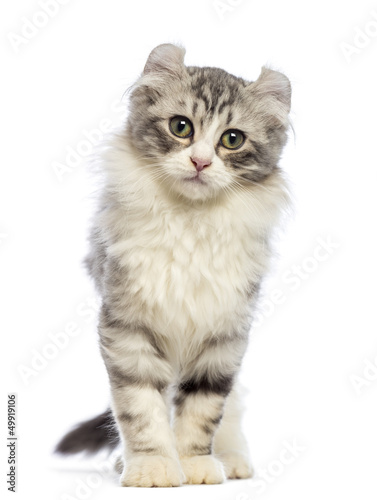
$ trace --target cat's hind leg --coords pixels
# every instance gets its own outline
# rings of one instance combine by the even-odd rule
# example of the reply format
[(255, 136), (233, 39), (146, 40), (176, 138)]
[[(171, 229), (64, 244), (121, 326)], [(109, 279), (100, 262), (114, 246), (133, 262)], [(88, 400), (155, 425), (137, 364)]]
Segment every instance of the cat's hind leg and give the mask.
[(236, 382), (226, 401), (223, 416), (219, 427), (215, 433), (213, 447), (215, 456), (223, 463), (226, 475), (228, 479), (243, 479), (252, 477), (253, 471), (250, 461), (249, 456), (248, 446), (241, 427), (241, 422), (243, 413), (242, 394), (242, 389), (239, 383)]

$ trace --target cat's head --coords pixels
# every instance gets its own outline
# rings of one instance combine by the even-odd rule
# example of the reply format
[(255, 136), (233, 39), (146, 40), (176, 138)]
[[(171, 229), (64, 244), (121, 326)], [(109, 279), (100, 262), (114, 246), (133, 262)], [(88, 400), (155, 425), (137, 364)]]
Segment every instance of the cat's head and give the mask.
[(291, 92), (289, 80), (279, 72), (264, 68), (256, 82), (249, 82), (234, 76), (221, 69), (213, 68), (185, 67), (184, 62), (184, 48), (169, 44), (157, 46), (150, 54), (142, 75), (132, 90), (130, 102), (130, 113), (127, 125), (127, 137), (154, 177), (165, 184), (172, 191), (192, 200), (204, 200), (215, 197), (221, 192), (248, 187), (252, 188), (257, 183), (261, 183), (276, 172), (279, 158), (286, 139)]

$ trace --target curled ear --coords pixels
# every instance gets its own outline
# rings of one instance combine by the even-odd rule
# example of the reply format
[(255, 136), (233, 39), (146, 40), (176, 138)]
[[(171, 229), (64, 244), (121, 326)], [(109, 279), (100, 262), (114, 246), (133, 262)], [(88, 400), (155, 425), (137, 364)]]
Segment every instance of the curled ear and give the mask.
[(284, 74), (266, 67), (263, 67), (259, 78), (254, 82), (250, 84), (250, 88), (253, 93), (258, 96), (272, 98), (279, 102), (279, 104), (283, 106), (286, 113), (289, 113), (291, 105), (291, 85), (289, 79)]
[(184, 62), (185, 48), (171, 44), (161, 44), (153, 49), (149, 56), (143, 71), (143, 75), (169, 73), (172, 75), (180, 75), (184, 66)]

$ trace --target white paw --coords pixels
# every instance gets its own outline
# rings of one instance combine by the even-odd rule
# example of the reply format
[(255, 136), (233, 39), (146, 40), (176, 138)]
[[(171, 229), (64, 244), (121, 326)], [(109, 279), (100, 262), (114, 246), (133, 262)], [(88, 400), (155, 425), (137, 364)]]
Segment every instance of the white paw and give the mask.
[(204, 456), (183, 457), (180, 459), (182, 467), (186, 477), (186, 483), (191, 484), (218, 484), (224, 482), (225, 478), (223, 467), (220, 461), (215, 458), (211, 455), (202, 455)]
[(224, 453), (217, 455), (218, 457), (224, 465), (225, 473), (228, 479), (244, 479), (252, 477), (253, 473), (253, 469), (250, 462), (248, 458), (245, 454), (241, 453), (233, 452)]
[(162, 456), (154, 456), (145, 455), (133, 457), (126, 461), (125, 467), (120, 480), (121, 486), (142, 487), (167, 487), (180, 486), (184, 481), (184, 475), (178, 461)]

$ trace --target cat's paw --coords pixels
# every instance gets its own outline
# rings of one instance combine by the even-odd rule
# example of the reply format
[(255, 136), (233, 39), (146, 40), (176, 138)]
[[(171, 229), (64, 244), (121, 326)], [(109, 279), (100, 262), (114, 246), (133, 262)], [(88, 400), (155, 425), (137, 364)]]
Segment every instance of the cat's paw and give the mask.
[(222, 463), (211, 455), (202, 455), (204, 456), (183, 457), (180, 459), (183, 471), (186, 477), (186, 483), (191, 484), (220, 484), (226, 479), (223, 468)]
[(241, 453), (233, 452), (223, 453), (217, 457), (221, 460), (222, 464), (223, 463), (226, 476), (229, 479), (244, 479), (249, 478), (253, 476), (253, 469), (250, 462), (248, 458), (245, 454)]
[(121, 486), (142, 487), (174, 487), (179, 486), (184, 482), (185, 478), (180, 465), (178, 461), (162, 456), (154, 456), (144, 455), (142, 456), (133, 457), (126, 461), (125, 467), (120, 480)]

